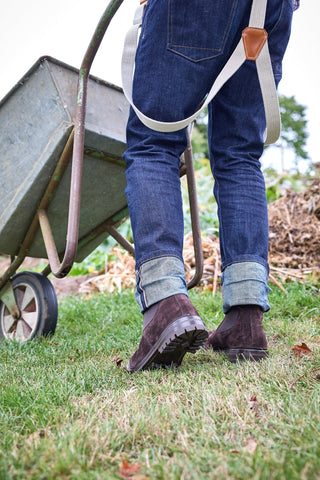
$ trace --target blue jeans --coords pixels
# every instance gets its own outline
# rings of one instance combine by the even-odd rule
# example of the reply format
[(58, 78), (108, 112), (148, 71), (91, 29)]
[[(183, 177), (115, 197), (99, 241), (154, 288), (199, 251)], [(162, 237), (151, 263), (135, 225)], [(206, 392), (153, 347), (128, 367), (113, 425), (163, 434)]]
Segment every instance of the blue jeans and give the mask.
[[(264, 179), (261, 170), (260, 158), (263, 151), (263, 134), (266, 125), (261, 93), (254, 61), (246, 61), (234, 76), (228, 81), (209, 105), (208, 137), (212, 172), (214, 177), (214, 194), (218, 205), (220, 249), (221, 249), (223, 306), (225, 313), (234, 305), (259, 304), (264, 311), (268, 311), (268, 221)], [(251, 2), (240, 0), (148, 0), (137, 52), (133, 90), (133, 99), (138, 108), (147, 115), (161, 121), (177, 121), (190, 115), (197, 109), (240, 39), (242, 30), (247, 27), (251, 8)], [(183, 237), (183, 216), (179, 172), (180, 157), (186, 147), (186, 131), (182, 130), (171, 133), (159, 133), (144, 126), (131, 109), (127, 127), (127, 149), (125, 153), (127, 186), (126, 191), (136, 252), (137, 299), (142, 312), (157, 301), (177, 293), (187, 293), (182, 259)], [(292, 0), (269, 0), (265, 24), (276, 83), (281, 79), (283, 56), (289, 39), (293, 7)]]

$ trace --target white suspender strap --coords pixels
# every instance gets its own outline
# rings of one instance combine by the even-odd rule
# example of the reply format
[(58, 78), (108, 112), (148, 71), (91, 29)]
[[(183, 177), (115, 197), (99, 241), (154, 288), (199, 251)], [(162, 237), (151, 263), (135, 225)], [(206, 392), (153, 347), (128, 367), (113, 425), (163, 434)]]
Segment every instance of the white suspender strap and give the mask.
[(252, 27), (259, 28), (263, 29), (264, 27), (266, 12), (267, 0), (261, 0), (257, 1), (253, 1), (251, 9), (250, 17), (249, 22), (249, 27)]
[(266, 144), (274, 143), (279, 137), (281, 128), (279, 107), (277, 94), (267, 42), (267, 32), (263, 29), (265, 18), (267, 0), (253, 0), (249, 26), (244, 30), (241, 38), (236, 48), (215, 81), (203, 104), (194, 114), (185, 119), (175, 122), (161, 122), (148, 117), (141, 112), (134, 104), (132, 98), (132, 85), (135, 59), (139, 30), (141, 26), (145, 4), (140, 5), (136, 11), (133, 25), (126, 35), (122, 59), (122, 79), (124, 94), (142, 123), (151, 129), (162, 132), (169, 132), (179, 130), (187, 127), (210, 102), (222, 87), (247, 59), (256, 61), (257, 71), (263, 98), (267, 127), (264, 140)]

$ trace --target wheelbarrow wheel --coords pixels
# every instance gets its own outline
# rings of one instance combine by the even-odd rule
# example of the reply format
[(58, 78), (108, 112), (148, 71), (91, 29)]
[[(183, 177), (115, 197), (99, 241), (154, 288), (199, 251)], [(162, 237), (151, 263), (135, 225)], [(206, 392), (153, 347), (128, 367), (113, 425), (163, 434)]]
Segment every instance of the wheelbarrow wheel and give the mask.
[(22, 272), (13, 276), (11, 280), (16, 301), (21, 313), (19, 320), (14, 318), (4, 303), (0, 301), (0, 338), (4, 338), (20, 342), (24, 342), (33, 338), (53, 334), (56, 328), (58, 312), (57, 297), (53, 286), (49, 279), (42, 274), (31, 272)]

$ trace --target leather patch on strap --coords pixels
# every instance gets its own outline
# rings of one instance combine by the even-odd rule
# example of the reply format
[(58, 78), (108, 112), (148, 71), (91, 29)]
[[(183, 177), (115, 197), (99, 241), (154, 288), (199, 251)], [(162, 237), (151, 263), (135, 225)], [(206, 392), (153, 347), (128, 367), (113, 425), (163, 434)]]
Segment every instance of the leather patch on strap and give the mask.
[(268, 38), (268, 32), (264, 29), (252, 27), (248, 27), (243, 30), (242, 35), (246, 57), (247, 60), (256, 60), (258, 57), (262, 49)]
[(147, 3), (147, 0), (140, 0), (140, 5), (145, 4), (143, 3)]

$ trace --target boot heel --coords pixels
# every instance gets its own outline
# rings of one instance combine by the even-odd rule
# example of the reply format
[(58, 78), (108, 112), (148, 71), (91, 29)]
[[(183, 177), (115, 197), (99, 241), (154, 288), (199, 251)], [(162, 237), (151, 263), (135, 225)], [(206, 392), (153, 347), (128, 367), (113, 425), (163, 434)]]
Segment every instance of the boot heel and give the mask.
[(263, 349), (252, 349), (254, 348), (249, 349), (239, 348), (240, 349), (232, 348), (234, 349), (229, 349), (221, 352), (223, 353), (227, 356), (230, 361), (230, 362), (235, 363), (238, 361), (259, 361), (269, 356), (268, 351), (269, 350)]

